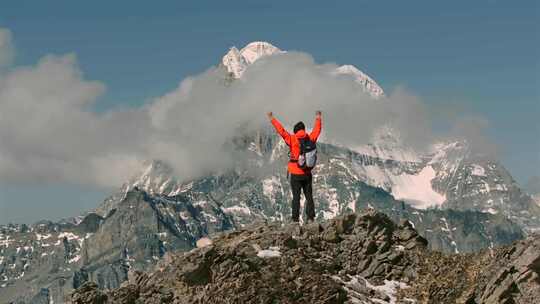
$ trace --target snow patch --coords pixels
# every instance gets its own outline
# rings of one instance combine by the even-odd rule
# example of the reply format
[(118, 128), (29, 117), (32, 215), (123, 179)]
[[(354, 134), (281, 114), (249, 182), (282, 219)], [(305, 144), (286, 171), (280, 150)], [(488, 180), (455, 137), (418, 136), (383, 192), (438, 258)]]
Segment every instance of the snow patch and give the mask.
[(36, 233), (36, 240), (41, 241), (39, 240), (44, 240), (48, 239), (53, 235), (49, 234), (42, 234)]
[(212, 244), (212, 240), (210, 238), (204, 237), (196, 241), (196, 247), (199, 248), (205, 247), (210, 245)]
[(475, 164), (472, 165), (472, 170), (471, 174), (475, 176), (486, 176), (485, 171), (485, 170), (482, 166)]
[(280, 250), (279, 252), (279, 247), (269, 247), (269, 249), (259, 250), (257, 254), (257, 256), (263, 258), (267, 258), (280, 257), (281, 255)]
[(190, 213), (186, 211), (181, 211), (179, 214), (181, 219), (185, 221), (189, 219), (190, 217)]
[(388, 296), (389, 300), (390, 301), (383, 301), (380, 303), (390, 303), (392, 304), (397, 303), (396, 300), (396, 294), (399, 289), (405, 289), (409, 287), (408, 285), (402, 282), (391, 280), (384, 280), (384, 285), (382, 285), (376, 286), (369, 283), (370, 282), (364, 279), (365, 282), (367, 287), (373, 290), (379, 291), (380, 292)]
[(493, 208), (489, 207), (491, 208), (489, 208), (482, 211), (488, 213), (492, 214), (496, 214), (499, 212)]
[(426, 166), (417, 175), (404, 174), (392, 177), (393, 185), (391, 191), (392, 195), (397, 199), (406, 201), (414, 207), (418, 209), (425, 209), (429, 207), (438, 206), (442, 205), (446, 199), (446, 197), (434, 191), (431, 182), (435, 177), (436, 173), (432, 166)]
[(217, 223), (218, 221), (216, 217), (211, 214), (208, 213), (204, 211), (201, 211), (201, 213), (205, 219), (209, 219), (207, 220), (213, 223)]
[(58, 235), (58, 239), (63, 239), (65, 237), (69, 241), (76, 239), (77, 241), (79, 238), (80, 237), (74, 234), (75, 233), (67, 232), (63, 232)]
[(13, 240), (10, 240), (10, 236), (8, 235), (6, 235), (5, 238), (0, 238), (0, 246), (4, 246), (2, 247), (8, 248), (11, 242), (12, 244), (13, 242)]
[(222, 210), (226, 213), (243, 213), (249, 215), (251, 215), (251, 211), (248, 207), (244, 206), (234, 206), (230, 207), (222, 208)]
[(75, 256), (68, 261), (68, 263), (74, 263), (79, 261), (81, 257), (80, 255), (77, 255)]
[[(384, 280), (384, 285), (372, 285), (369, 281), (362, 277), (358, 275), (352, 276), (349, 275), (350, 281), (345, 282), (338, 276), (332, 276), (333, 279), (340, 283), (344, 285), (344, 289), (347, 291), (349, 299), (353, 303), (366, 303), (361, 299), (365, 298), (356, 291), (358, 287), (364, 285), (369, 289), (386, 296), (386, 299), (384, 300), (380, 298), (370, 298), (371, 302), (368, 303), (379, 303), (396, 304), (397, 302), (396, 293), (397, 295), (398, 290), (403, 289), (409, 288), (409, 286), (402, 282), (391, 280)], [(405, 301), (409, 303), (414, 303), (417, 301), (410, 299), (405, 299)]]

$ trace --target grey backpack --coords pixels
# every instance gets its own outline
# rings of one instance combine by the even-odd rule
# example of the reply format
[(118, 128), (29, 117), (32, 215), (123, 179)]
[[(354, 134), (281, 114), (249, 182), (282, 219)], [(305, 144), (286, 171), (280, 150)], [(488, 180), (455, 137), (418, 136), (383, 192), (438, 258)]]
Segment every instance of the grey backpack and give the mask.
[(300, 154), (297, 163), (300, 168), (312, 169), (316, 166), (317, 158), (317, 150), (316, 143), (309, 138), (309, 136), (299, 139), (300, 145)]

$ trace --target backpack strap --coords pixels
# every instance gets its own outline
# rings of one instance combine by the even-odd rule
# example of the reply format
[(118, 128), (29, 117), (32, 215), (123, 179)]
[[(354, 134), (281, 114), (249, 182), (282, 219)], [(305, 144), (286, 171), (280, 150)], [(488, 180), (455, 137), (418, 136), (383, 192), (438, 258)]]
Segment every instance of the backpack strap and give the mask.
[[(289, 162), (293, 163), (297, 163), (298, 161), (298, 159), (293, 159), (292, 156), (292, 147), (293, 141), (292, 139), (291, 142), (291, 147), (289, 151)], [(300, 154), (302, 154), (302, 146), (301, 139), (299, 139), (295, 134), (291, 136), (291, 139), (293, 138), (292, 137), (296, 138), (299, 144)]]

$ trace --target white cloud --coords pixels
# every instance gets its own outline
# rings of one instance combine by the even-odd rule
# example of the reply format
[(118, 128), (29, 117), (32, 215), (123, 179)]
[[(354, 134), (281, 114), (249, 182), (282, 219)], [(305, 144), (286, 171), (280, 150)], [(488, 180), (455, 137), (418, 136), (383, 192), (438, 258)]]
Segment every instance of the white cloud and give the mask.
[(224, 144), (236, 135), (268, 125), (265, 113), (272, 110), (286, 124), (291, 125), (303, 119), (310, 126), (316, 109), (324, 112), (324, 131), (326, 138), (356, 146), (368, 142), (374, 130), (390, 122), (401, 134), (404, 140), (418, 145), (430, 137), (429, 118), (421, 101), (403, 90), (398, 90), (379, 100), (371, 99), (359, 85), (347, 78), (334, 74), (335, 64), (316, 64), (309, 54), (290, 52), (261, 59), (251, 65), (240, 80), (226, 84), (223, 69), (213, 67), (203, 73), (183, 80), (175, 90), (153, 100), (139, 108), (116, 110), (98, 114), (89, 110), (91, 104), (106, 91), (103, 83), (84, 79), (74, 55), (45, 56), (35, 66), (15, 67), (0, 76), (0, 181), (44, 181), (88, 184), (106, 187), (117, 186), (128, 178), (145, 159), (160, 159), (172, 164), (180, 177), (189, 178), (229, 166), (236, 157), (223, 149)]
[(109, 113), (100, 116), (85, 109), (105, 91), (104, 85), (98, 82), (84, 80), (73, 55), (46, 56), (33, 67), (18, 67), (0, 77), (0, 180), (31, 180), (64, 181), (99, 184), (107, 178), (121, 172), (111, 170), (125, 162), (132, 166), (134, 156), (129, 153), (129, 146), (120, 148), (126, 141), (122, 139), (129, 131), (131, 118), (137, 118), (136, 111), (129, 115), (125, 113)]

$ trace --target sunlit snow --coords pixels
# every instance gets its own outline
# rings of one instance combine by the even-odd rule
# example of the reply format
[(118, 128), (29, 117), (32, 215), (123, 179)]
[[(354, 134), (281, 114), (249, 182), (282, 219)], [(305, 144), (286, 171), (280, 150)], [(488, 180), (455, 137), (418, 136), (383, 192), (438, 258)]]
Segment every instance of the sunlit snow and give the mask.
[(473, 164), (472, 167), (472, 173), (470, 174), (477, 176), (486, 176), (485, 171), (485, 170), (482, 166), (475, 164)]
[(446, 200), (445, 196), (440, 194), (433, 190), (431, 182), (437, 174), (431, 166), (427, 166), (415, 175), (404, 174), (391, 177), (393, 184), (391, 193), (393, 194), (396, 199), (406, 201), (414, 207), (420, 209), (425, 209), (434, 206), (439, 206)]
[(263, 258), (267, 258), (280, 257), (281, 255), (280, 250), (279, 252), (279, 247), (269, 247), (269, 249), (259, 250), (257, 254), (257, 256)]

